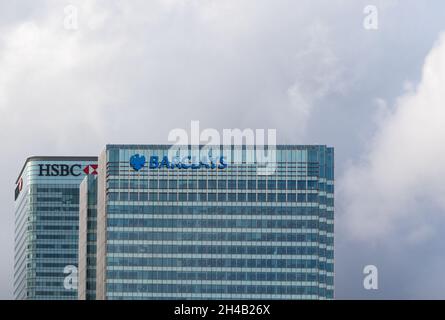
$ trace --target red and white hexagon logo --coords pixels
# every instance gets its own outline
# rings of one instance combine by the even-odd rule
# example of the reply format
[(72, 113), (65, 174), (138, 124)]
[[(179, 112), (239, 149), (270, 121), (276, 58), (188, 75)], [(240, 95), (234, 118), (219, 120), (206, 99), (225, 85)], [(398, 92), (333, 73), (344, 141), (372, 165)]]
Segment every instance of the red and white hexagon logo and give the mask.
[(23, 187), (23, 180), (21, 177), (18, 183), (18, 190), (19, 192), (22, 191)]
[(97, 174), (98, 165), (96, 164), (90, 164), (92, 165), (87, 165), (83, 170), (85, 174), (90, 175), (97, 175), (98, 173)]

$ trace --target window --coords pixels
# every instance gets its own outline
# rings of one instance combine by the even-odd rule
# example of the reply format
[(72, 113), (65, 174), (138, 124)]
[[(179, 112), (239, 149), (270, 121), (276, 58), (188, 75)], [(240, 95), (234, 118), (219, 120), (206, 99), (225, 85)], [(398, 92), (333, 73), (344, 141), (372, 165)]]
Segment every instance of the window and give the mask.
[(298, 180), (298, 190), (305, 190), (306, 188), (306, 181), (304, 180)]
[(311, 193), (307, 195), (307, 201), (310, 202), (317, 202), (318, 200), (318, 194), (314, 193)]
[(175, 193), (169, 193), (168, 196), (169, 201), (177, 201), (177, 194)]
[(131, 192), (130, 195), (130, 201), (138, 201), (138, 193), (134, 192)]
[(197, 181), (195, 180), (189, 180), (188, 183), (188, 188), (191, 189), (196, 189), (197, 187)]
[(218, 201), (227, 201), (227, 194), (225, 193), (218, 193)]
[(157, 201), (158, 199), (158, 194), (155, 192), (150, 192), (149, 195), (149, 200), (152, 201)]
[(128, 189), (129, 187), (129, 183), (128, 179), (121, 179), (120, 182), (120, 188), (123, 189)]
[(197, 193), (189, 193), (188, 196), (188, 201), (197, 201)]
[(334, 199), (332, 198), (327, 198), (326, 201), (326, 205), (329, 206), (334, 206)]
[(236, 189), (236, 180), (228, 180), (228, 189)]
[(296, 181), (294, 180), (288, 180), (287, 183), (287, 189), (290, 190), (296, 190)]
[(118, 193), (114, 192), (112, 192), (108, 194), (109, 201), (117, 201), (118, 199)]
[(208, 189), (216, 189), (216, 180), (209, 180), (208, 183)]
[(158, 180), (149, 180), (149, 188), (152, 189), (157, 189), (158, 187)]
[(109, 188), (119, 188), (119, 181), (114, 179), (110, 179), (112, 180), (109, 180)]
[(216, 201), (216, 193), (209, 193), (208, 196), (208, 201)]
[(266, 188), (266, 181), (264, 180), (258, 180), (258, 189), (261, 190), (265, 190)]
[(227, 181), (225, 180), (218, 180), (218, 189), (223, 190), (227, 189)]
[(318, 188), (318, 181), (310, 180), (312, 181), (308, 181), (308, 189), (313, 190), (317, 190)]
[(129, 181), (130, 187), (132, 189), (138, 189), (139, 187), (138, 180), (135, 180), (133, 179)]
[(198, 188), (201, 189), (207, 189), (207, 181), (205, 180), (199, 180), (198, 183)]
[(169, 188), (172, 189), (176, 189), (177, 187), (177, 180), (169, 180)]
[(280, 190), (285, 190), (286, 188), (286, 181), (284, 180), (278, 180), (277, 183), (277, 189)]
[(187, 180), (179, 180), (178, 183), (178, 188), (181, 189), (187, 189)]

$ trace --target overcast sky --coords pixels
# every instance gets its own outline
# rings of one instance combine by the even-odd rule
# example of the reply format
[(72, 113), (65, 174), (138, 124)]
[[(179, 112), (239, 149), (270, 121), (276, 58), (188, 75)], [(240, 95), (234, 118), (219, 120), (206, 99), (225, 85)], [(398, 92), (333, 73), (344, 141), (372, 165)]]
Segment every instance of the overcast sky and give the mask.
[[(33, 155), (97, 155), (106, 143), (163, 143), (172, 128), (189, 128), (191, 120), (199, 120), (202, 128), (277, 128), (278, 142), (296, 144), (326, 144), (335, 147), (336, 167), (336, 298), (445, 298), (445, 190), (445, 2), (440, 0), (342, 0), (306, 1), (284, 0), (144, 0), (122, 1), (0, 0), (0, 133), (2, 153), (0, 171), (0, 206), (3, 217), (0, 231), (0, 298), (12, 298), (14, 214), (13, 192), (15, 180), (26, 157)], [(363, 266), (375, 264), (379, 271), (379, 290), (363, 290)], [(364, 7), (374, 5), (378, 10), (378, 29), (364, 29)]]

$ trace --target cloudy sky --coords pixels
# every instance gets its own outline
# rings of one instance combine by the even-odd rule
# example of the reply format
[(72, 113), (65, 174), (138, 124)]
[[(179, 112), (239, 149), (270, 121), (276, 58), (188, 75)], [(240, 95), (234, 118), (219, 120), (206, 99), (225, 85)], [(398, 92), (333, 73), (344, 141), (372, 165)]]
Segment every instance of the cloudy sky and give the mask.
[[(191, 120), (199, 120), (202, 128), (277, 128), (278, 142), (297, 144), (325, 144), (336, 147), (336, 298), (445, 298), (445, 194), (445, 19), (445, 3), (440, 0), (323, 0), (138, 0), (126, 1), (0, 0), (0, 135), (2, 152), (0, 170), (0, 208), (3, 216), (0, 230), (0, 298), (12, 298), (14, 211), (13, 194), (15, 180), (25, 158), (32, 155), (97, 155), (105, 143), (165, 143), (172, 128), (189, 128)], [(371, 292), (363, 288), (363, 267), (372, 264), (379, 269), (379, 289)], [(377, 29), (371, 29), (364, 8), (372, 4), (378, 13)]]

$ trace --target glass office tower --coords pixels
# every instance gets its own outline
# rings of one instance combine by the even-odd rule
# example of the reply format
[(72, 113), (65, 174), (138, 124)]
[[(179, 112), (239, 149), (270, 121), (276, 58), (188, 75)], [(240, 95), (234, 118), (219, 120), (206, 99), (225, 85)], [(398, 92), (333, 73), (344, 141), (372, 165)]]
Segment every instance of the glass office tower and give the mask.
[(27, 159), (17, 180), (15, 191), (15, 245), (14, 268), (14, 298), (19, 299), (77, 299), (78, 226), (79, 222), (79, 186), (83, 178), (88, 174), (95, 175), (97, 167), (97, 157), (32, 157)]
[(87, 175), (80, 186), (79, 224), (79, 252), (78, 275), (78, 296), (79, 300), (95, 300), (96, 296), (95, 292), (96, 288), (96, 241), (97, 209), (97, 185), (96, 176), (91, 175)]
[(309, 146), (281, 145), (277, 147), (274, 170), (261, 170), (255, 150), (244, 147), (237, 149), (233, 147), (200, 150), (197, 159), (194, 149), (174, 153), (169, 145), (108, 145), (99, 157), (97, 217), (97, 280), (96, 293), (98, 299), (331, 299), (334, 294), (334, 149), (326, 146)]

